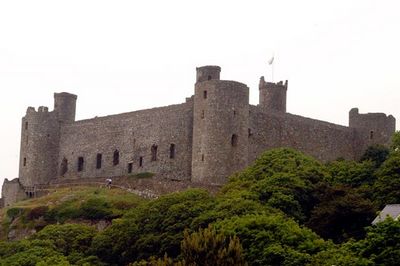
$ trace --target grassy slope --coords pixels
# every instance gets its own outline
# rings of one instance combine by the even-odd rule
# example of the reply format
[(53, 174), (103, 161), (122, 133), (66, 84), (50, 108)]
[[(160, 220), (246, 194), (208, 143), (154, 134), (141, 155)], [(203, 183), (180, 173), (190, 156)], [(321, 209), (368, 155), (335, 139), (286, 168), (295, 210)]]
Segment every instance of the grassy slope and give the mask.
[[(75, 222), (72, 220), (85, 220), (84, 218), (76, 217), (77, 213), (70, 213), (76, 211), (86, 204), (91, 201), (94, 208), (99, 206), (104, 210), (110, 213), (111, 218), (120, 216), (128, 210), (135, 207), (145, 200), (126, 191), (116, 188), (111, 189), (82, 186), (77, 186), (70, 188), (60, 188), (52, 190), (49, 195), (38, 198), (21, 201), (8, 208), (0, 209), (0, 219), (1, 229), (0, 238), (5, 238), (10, 229), (23, 228), (39, 229), (48, 224), (56, 222), (45, 218), (51, 210), (57, 210), (57, 219), (61, 219), (66, 222)], [(7, 210), (21, 208), (21, 214), (13, 219), (7, 215)], [(32, 210), (45, 207), (47, 210), (39, 217), (32, 217)]]

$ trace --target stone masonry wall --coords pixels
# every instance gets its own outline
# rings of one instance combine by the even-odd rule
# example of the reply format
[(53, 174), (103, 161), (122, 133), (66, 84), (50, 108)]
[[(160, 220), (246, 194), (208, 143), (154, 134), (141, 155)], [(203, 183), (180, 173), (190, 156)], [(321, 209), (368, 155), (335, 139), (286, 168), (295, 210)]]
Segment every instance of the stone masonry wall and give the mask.
[[(119, 176), (128, 174), (128, 163), (132, 164), (132, 173), (149, 172), (160, 174), (159, 176), (167, 176), (172, 179), (190, 179), (191, 171), (193, 102), (190, 98), (186, 103), (164, 107), (133, 112), (79, 121), (62, 126), (61, 131), (60, 144), (59, 175), (62, 175), (62, 163), (65, 158), (68, 162), (68, 170), (61, 178), (81, 178)], [(78, 157), (82, 157), (84, 162), (82, 171), (78, 171)], [(97, 170), (97, 154), (102, 154), (101, 168)], [(119, 152), (119, 162), (115, 166), (114, 159), (114, 152)], [(152, 145), (157, 146), (156, 158), (152, 158)], [(172, 143), (175, 150), (174, 158), (170, 158)], [(142, 160), (142, 166), (139, 165)]]
[(264, 112), (259, 106), (251, 106), (250, 111), (250, 126), (251, 134), (249, 134), (249, 161), (254, 161), (264, 150), (280, 147), (288, 147), (296, 149), (323, 161), (335, 160), (339, 157), (350, 159), (355, 159), (353, 144), (355, 133), (353, 129), (346, 127), (330, 123), (286, 113)]
[(36, 184), (41, 184), (46, 183), (51, 179), (57, 177), (57, 166), (59, 146), (59, 125), (56, 113), (54, 112), (48, 112), (47, 107), (39, 107), (37, 112), (33, 107), (29, 107), (25, 116), (22, 120), (20, 159), (19, 175), (20, 181), (23, 186), (32, 186)]
[(249, 90), (246, 85), (238, 82), (231, 81), (210, 80), (197, 83), (195, 87), (194, 108), (193, 148), (192, 173), (192, 181), (201, 183), (216, 184), (225, 184), (226, 178), (234, 172), (242, 169), (248, 165), (248, 138), (247, 138), (249, 115)]
[(19, 178), (16, 178), (10, 181), (7, 179), (5, 179), (2, 187), (2, 191), (3, 207), (7, 207), (16, 202), (21, 200), (25, 198), (25, 194), (19, 182)]

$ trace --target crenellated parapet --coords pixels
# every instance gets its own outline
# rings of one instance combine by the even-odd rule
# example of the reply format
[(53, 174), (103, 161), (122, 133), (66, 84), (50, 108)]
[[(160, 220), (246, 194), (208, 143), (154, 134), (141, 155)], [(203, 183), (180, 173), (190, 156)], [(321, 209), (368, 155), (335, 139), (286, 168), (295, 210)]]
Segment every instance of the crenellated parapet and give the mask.
[(22, 118), (21, 133), (20, 155), (19, 178), (20, 182), (23, 186), (27, 187), (35, 185), (48, 183), (52, 179), (57, 177), (60, 131), (60, 124), (63, 123), (73, 122), (75, 119), (75, 113), (76, 95), (65, 93), (55, 93), (54, 110), (50, 112), (48, 107), (40, 106), (36, 111), (34, 107), (27, 107), (26, 115)]
[(349, 127), (354, 129), (356, 131), (355, 148), (359, 156), (368, 146), (378, 144), (389, 145), (396, 128), (396, 122), (395, 118), (391, 115), (387, 115), (383, 113), (370, 113), (360, 114), (358, 108), (352, 108), (349, 113)]
[(284, 84), (282, 81), (276, 83), (270, 82), (266, 82), (263, 76), (261, 76), (259, 84), (259, 106), (266, 111), (279, 112), (286, 113), (286, 99), (288, 84), (287, 79)]

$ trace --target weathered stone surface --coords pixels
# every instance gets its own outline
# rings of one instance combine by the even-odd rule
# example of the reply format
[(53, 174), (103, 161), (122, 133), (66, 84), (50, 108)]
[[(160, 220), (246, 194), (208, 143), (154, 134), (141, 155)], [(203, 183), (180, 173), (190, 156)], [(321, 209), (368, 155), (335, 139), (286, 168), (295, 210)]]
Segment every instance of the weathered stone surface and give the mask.
[[(246, 85), (235, 81), (220, 80), (220, 66), (205, 66), (197, 68), (195, 91), (194, 96), (187, 98), (185, 103), (163, 107), (79, 121), (75, 121), (76, 96), (68, 93), (56, 93), (54, 110), (49, 112), (47, 107), (39, 107), (38, 111), (29, 106), (22, 123), (19, 179), (3, 183), (3, 203), (8, 205), (24, 196), (34, 196), (47, 191), (39, 189), (46, 184), (62, 184), (64, 180), (93, 180), (100, 178), (123, 176), (145, 172), (156, 173), (155, 177), (148, 182), (148, 190), (141, 185), (139, 189), (129, 187), (132, 191), (147, 197), (152, 197), (161, 193), (171, 191), (171, 186), (182, 183), (176, 187), (187, 187), (190, 182), (211, 186), (225, 184), (227, 176), (244, 168), (265, 150), (278, 147), (291, 147), (324, 161), (334, 160), (339, 157), (356, 160), (368, 146), (374, 144), (388, 144), (395, 129), (395, 117), (379, 113), (360, 114), (356, 108), (350, 110), (348, 127), (286, 113), (286, 95), (288, 87), (288, 82), (270, 83), (261, 78), (259, 87), (260, 101), (258, 106), (249, 105), (249, 90)], [(171, 180), (168, 189), (163, 189), (165, 180)], [(162, 181), (163, 185), (157, 185), (157, 179)]]

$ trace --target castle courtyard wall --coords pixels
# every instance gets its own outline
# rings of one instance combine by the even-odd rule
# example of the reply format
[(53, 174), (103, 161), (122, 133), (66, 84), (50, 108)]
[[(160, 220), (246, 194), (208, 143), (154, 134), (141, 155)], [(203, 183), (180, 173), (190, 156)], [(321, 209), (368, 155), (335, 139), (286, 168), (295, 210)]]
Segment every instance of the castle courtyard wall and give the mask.
[(250, 106), (249, 139), (249, 162), (253, 161), (263, 152), (269, 149), (281, 147), (288, 147), (296, 149), (323, 161), (327, 161), (334, 160), (340, 157), (347, 159), (355, 159), (353, 143), (355, 135), (354, 129), (326, 122), (287, 113), (271, 112), (266, 112), (257, 106)]
[[(103, 117), (79, 121), (63, 126), (61, 130), (59, 169), (62, 170), (62, 159), (68, 159), (68, 171), (61, 178), (83, 178), (128, 175), (128, 164), (132, 162), (132, 174), (143, 172), (157, 173), (161, 176), (179, 180), (190, 179), (191, 173), (193, 114), (193, 103), (190, 98), (186, 103), (151, 109)], [(84, 161), (82, 171), (78, 171), (78, 157), (83, 157)], [(152, 145), (157, 145), (156, 160), (152, 161)], [(101, 168), (97, 170), (97, 154), (102, 154)], [(114, 165), (114, 151), (119, 151), (119, 163)], [(170, 158), (171, 144), (175, 145), (175, 158)], [(142, 159), (142, 166), (139, 165)]]

